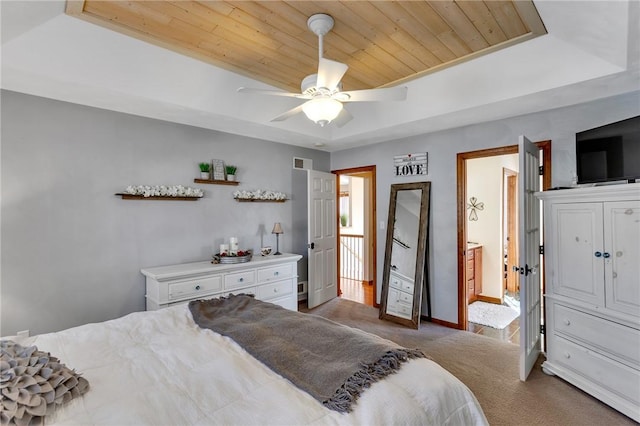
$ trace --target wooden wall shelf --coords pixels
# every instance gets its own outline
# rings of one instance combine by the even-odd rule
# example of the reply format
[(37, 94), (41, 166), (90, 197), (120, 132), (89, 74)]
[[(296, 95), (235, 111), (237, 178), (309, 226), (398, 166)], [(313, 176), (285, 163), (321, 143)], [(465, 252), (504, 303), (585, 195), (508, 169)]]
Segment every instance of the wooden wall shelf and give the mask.
[(212, 180), (200, 179), (195, 178), (197, 179), (194, 179), (194, 183), (206, 184), (210, 184), (225, 185), (235, 186), (239, 185), (240, 182), (236, 181), (216, 180)]
[(141, 195), (135, 195), (123, 193), (116, 193), (115, 196), (121, 196), (123, 200), (159, 200), (182, 201), (195, 201), (203, 197), (199, 197), (169, 196), (157, 196), (145, 197)]
[(239, 202), (264, 202), (279, 203), (283, 203), (288, 200), (272, 200), (252, 199), (240, 199), (236, 198), (235, 200)]

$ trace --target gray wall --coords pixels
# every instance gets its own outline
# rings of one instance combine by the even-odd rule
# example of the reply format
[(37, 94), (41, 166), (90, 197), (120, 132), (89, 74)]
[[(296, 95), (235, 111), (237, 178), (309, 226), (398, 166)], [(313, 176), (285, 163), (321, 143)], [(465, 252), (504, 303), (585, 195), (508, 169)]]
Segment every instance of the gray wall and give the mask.
[[(430, 248), (429, 253), (431, 298), (433, 317), (441, 320), (457, 323), (457, 217), (456, 194), (456, 153), (517, 144), (519, 135), (526, 135), (531, 141), (552, 140), (553, 186), (569, 186), (575, 171), (575, 133), (640, 114), (640, 91), (570, 107), (562, 108), (508, 119), (469, 126), (332, 153), (331, 160), (331, 169), (336, 170), (376, 164), (377, 188), (377, 226), (378, 300), (381, 289), (386, 231), (380, 229), (380, 222), (387, 223), (390, 184), (414, 181), (431, 181)], [(419, 152), (428, 152), (428, 175), (421, 178), (393, 176), (393, 156)]]
[[(1, 169), (2, 198), (1, 211), (0, 334), (5, 335), (28, 329), (34, 334), (58, 330), (86, 323), (111, 319), (145, 308), (144, 283), (140, 268), (209, 259), (223, 241), (232, 236), (239, 238), (241, 248), (257, 249), (264, 245), (275, 245), (275, 238), (270, 232), (274, 222), (281, 222), (286, 233), (280, 237), (280, 251), (293, 251), (306, 246), (306, 231), (296, 230), (293, 225), (294, 210), (301, 202), (271, 203), (237, 203), (231, 196), (235, 189), (270, 189), (292, 194), (292, 160), (293, 156), (313, 159), (314, 169), (329, 171), (329, 153), (238, 136), (10, 92), (2, 90)], [(178, 184), (201, 187), (206, 197), (197, 201), (125, 201), (113, 195), (131, 184)], [(199, 175), (197, 163), (217, 158), (238, 166), (239, 186), (197, 185), (192, 180)]]
[[(305, 172), (292, 170), (292, 157), (311, 158), (316, 170), (342, 169), (375, 164), (377, 168), (377, 220), (386, 224), (390, 184), (420, 180), (392, 176), (392, 156), (416, 152), (429, 152), (429, 174), (421, 180), (431, 181), (430, 278), (434, 318), (457, 323), (456, 204), (456, 153), (514, 144), (521, 133), (533, 140), (553, 140), (553, 186), (569, 185), (574, 172), (574, 133), (640, 114), (640, 92), (571, 107), (414, 137), (333, 153), (330, 166), (327, 153), (81, 106), (3, 91), (1, 102), (1, 192), (0, 334), (5, 335), (30, 328), (32, 334), (53, 331), (89, 322), (101, 321), (144, 309), (144, 280), (139, 270), (144, 267), (208, 259), (222, 241), (236, 235), (244, 247), (256, 249), (263, 245), (276, 245), (270, 231), (274, 221), (281, 221), (286, 233), (280, 238), (281, 250), (306, 254), (306, 202), (304, 198)], [(124, 201), (113, 195), (131, 184), (181, 184), (195, 186), (192, 179), (198, 175), (197, 162), (217, 157), (239, 166), (240, 187), (202, 185), (206, 198), (193, 202), (157, 201)], [(231, 192), (240, 189), (266, 188), (291, 193), (292, 201), (282, 204), (234, 202)], [(385, 231), (378, 226), (378, 284), (383, 270)], [(303, 267), (299, 275), (307, 277)]]

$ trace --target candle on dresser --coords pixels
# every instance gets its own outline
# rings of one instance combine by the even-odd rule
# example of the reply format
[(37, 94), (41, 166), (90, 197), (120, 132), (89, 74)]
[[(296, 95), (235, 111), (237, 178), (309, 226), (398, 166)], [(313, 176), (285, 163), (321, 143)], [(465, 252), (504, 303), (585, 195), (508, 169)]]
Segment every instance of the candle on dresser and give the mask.
[(229, 245), (227, 244), (220, 244), (220, 254), (229, 254)]
[(232, 255), (236, 255), (238, 251), (238, 241), (236, 237), (231, 237), (230, 240), (230, 247), (229, 247), (231, 256)]

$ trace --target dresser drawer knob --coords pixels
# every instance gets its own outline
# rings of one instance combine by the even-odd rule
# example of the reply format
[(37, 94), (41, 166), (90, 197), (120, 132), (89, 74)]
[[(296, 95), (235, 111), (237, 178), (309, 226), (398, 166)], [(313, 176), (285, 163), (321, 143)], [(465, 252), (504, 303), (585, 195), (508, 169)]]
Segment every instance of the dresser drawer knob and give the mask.
[(244, 277), (243, 279), (242, 277), (238, 279), (239, 282), (243, 282), (244, 281)]
[(201, 288), (201, 286), (200, 285), (196, 285), (195, 288), (195, 290), (200, 290)]
[(279, 273), (277, 270), (275, 273), (274, 271), (274, 276), (278, 276), (279, 274)]
[(564, 322), (565, 325), (569, 326), (571, 323), (572, 322), (568, 319), (565, 319)]
[(571, 354), (567, 352), (563, 355), (565, 355), (565, 358), (569, 359), (571, 356)]
[(273, 289), (274, 293), (277, 293), (279, 291), (277, 290), (279, 289), (275, 288)]

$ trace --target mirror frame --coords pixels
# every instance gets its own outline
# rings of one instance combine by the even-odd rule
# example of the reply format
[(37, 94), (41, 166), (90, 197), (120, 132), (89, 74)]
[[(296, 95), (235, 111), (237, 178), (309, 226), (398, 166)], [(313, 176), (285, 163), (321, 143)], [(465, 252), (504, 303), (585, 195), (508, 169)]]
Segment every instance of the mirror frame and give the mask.
[[(427, 283), (428, 271), (426, 267), (429, 218), (430, 192), (430, 182), (412, 182), (414, 183), (393, 184), (391, 185), (384, 264), (381, 301), (379, 318), (397, 323), (417, 329), (420, 322), (423, 288)], [(390, 278), (392, 250), (397, 198), (399, 191), (421, 189), (421, 198), (420, 211), (414, 280), (414, 289), (411, 320), (387, 313), (387, 301), (389, 293), (389, 282)]]

